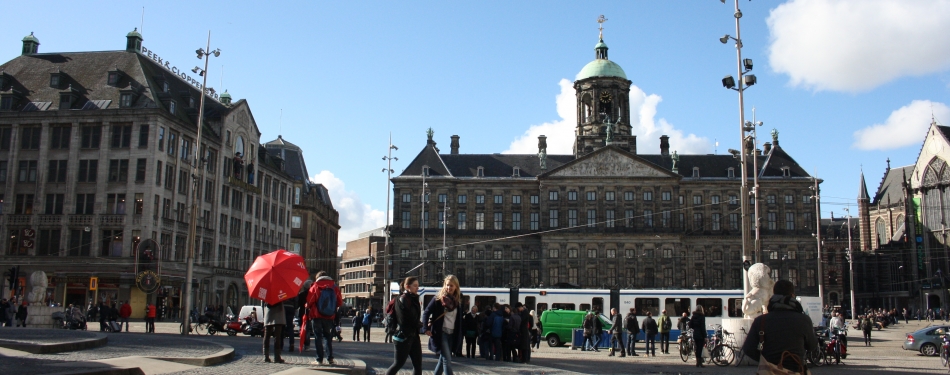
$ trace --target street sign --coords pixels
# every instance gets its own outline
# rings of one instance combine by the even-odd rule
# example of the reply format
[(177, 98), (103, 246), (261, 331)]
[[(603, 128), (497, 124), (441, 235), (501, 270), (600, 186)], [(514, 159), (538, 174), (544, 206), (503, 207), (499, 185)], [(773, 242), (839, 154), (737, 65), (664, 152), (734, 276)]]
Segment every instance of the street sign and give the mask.
[(94, 291), (98, 289), (98, 277), (90, 277), (89, 286), (89, 290)]

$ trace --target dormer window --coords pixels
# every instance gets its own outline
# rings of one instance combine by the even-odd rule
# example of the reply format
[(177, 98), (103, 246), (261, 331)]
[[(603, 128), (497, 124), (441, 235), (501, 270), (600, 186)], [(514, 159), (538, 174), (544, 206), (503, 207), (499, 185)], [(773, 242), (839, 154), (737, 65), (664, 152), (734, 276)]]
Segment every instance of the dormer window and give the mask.
[(692, 177), (696, 178), (700, 177), (699, 169), (698, 167), (694, 167), (692, 171)]
[(120, 76), (120, 72), (116, 70), (114, 71), (109, 71), (108, 73), (107, 84), (114, 87), (118, 86)]
[(133, 103), (133, 100), (134, 96), (132, 92), (123, 92), (121, 93), (120, 94), (120, 99), (119, 104), (120, 108), (128, 108), (132, 107)]
[(169, 86), (167, 81), (163, 81), (162, 83), (163, 91), (164, 93), (168, 93), (170, 90)]
[(478, 167), (477, 168), (477, 172), (476, 177), (484, 177), (484, 168), (480, 166)]
[(790, 168), (788, 167), (783, 167), (781, 168), (783, 177), (790, 177)]
[(0, 71), (0, 91), (3, 91), (6, 86), (10, 83), (10, 79), (6, 73), (2, 71)]
[(63, 78), (61, 73), (57, 72), (58, 73), (51, 73), (50, 77), (49, 86), (53, 88), (60, 88)]
[(168, 105), (168, 109), (170, 113), (174, 114), (176, 113), (177, 105), (176, 101), (172, 100), (169, 100)]
[(16, 94), (4, 94), (0, 96), (0, 110), (13, 110), (17, 108), (18, 98)]
[(430, 176), (430, 168), (427, 166), (423, 166), (422, 171), (423, 176)]
[(188, 100), (188, 104), (189, 108), (196, 108), (196, 105), (194, 97), (190, 97), (189, 95)]
[(513, 177), (520, 177), (520, 167), (517, 167), (517, 166), (513, 168)]
[(735, 172), (734, 168), (731, 168), (731, 167), (727, 169), (727, 177), (730, 178), (735, 178)]
[(59, 109), (61, 110), (70, 109), (74, 108), (78, 101), (79, 97), (78, 93), (70, 86), (65, 90), (60, 93), (60, 104)]

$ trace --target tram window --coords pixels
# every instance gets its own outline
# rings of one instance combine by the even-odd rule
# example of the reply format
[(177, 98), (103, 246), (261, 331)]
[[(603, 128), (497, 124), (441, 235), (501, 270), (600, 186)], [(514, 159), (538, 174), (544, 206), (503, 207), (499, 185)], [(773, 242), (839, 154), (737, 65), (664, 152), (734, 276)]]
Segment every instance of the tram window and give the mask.
[(536, 297), (525, 297), (525, 305), (527, 310), (535, 310), (536, 301)]
[(684, 312), (689, 313), (690, 311), (690, 298), (666, 298), (665, 303), (665, 310), (667, 310), (669, 316), (681, 316)]
[(496, 296), (475, 296), (474, 299), (476, 305), (480, 307), (480, 311), (491, 311), (490, 309), (496, 301)]
[(536, 306), (536, 314), (535, 316), (539, 319), (542, 313), (542, 312), (548, 309), (548, 304), (546, 303), (538, 303)]
[(422, 305), (424, 309), (434, 297), (433, 295), (425, 294), (423, 298), (423, 303)]
[(705, 315), (707, 317), (718, 317), (722, 316), (722, 299), (718, 298), (697, 298), (697, 305), (703, 306)]
[(635, 298), (635, 307), (639, 315), (644, 315), (648, 312), (652, 313), (653, 316), (658, 316), (659, 310), (659, 298)]
[(591, 305), (589, 304), (580, 304), (580, 308), (579, 311), (591, 311)]
[(470, 305), (470, 296), (468, 295), (462, 295), (461, 300), (460, 306), (462, 309), (462, 311), (469, 311)]
[(729, 306), (728, 313), (729, 317), (737, 318), (743, 316), (742, 311), (742, 298), (728, 298), (728, 308)]
[(592, 303), (594, 310), (598, 312), (599, 313), (604, 313), (604, 299), (600, 297), (594, 297), (596, 298), (592, 298)]
[(567, 303), (553, 303), (552, 305), (552, 309), (569, 310), (575, 310), (575, 304)]

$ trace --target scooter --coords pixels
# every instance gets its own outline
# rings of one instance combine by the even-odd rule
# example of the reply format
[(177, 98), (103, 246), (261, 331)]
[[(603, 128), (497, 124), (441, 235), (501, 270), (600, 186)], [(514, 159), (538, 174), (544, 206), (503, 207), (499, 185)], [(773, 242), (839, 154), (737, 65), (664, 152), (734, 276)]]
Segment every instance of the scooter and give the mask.
[(241, 321), (237, 319), (233, 314), (227, 314), (227, 321), (223, 327), (223, 331), (227, 333), (228, 336), (235, 336), (239, 332), (243, 332), (243, 325)]
[(836, 357), (836, 362), (840, 362), (841, 359), (847, 359), (847, 344), (844, 338), (847, 334), (847, 330), (841, 330), (832, 328), (832, 332), (831, 337), (826, 346), (826, 352), (830, 355), (834, 356), (836, 352), (834, 347), (839, 346), (840, 348), (840, 360)]
[(251, 320), (250, 316), (244, 318), (245, 322), (241, 325), (241, 331), (246, 335), (255, 336), (259, 336), (263, 337), (264, 333), (264, 324), (260, 322), (256, 322)]

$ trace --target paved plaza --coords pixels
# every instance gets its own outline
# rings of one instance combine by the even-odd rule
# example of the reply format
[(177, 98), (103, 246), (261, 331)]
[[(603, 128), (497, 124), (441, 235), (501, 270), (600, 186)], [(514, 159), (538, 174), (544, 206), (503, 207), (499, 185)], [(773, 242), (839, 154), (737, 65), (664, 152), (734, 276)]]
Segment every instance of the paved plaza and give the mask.
[[(261, 339), (241, 335), (230, 337), (220, 333), (214, 336), (180, 336), (178, 323), (157, 323), (157, 334), (144, 334), (144, 322), (131, 324), (131, 333), (110, 333), (12, 328), (0, 328), (0, 346), (14, 342), (37, 344), (49, 344), (106, 337), (108, 344), (87, 349), (48, 354), (32, 354), (22, 351), (0, 348), (0, 361), (5, 373), (25, 374), (76, 373), (103, 373), (102, 369), (138, 367), (146, 374), (233, 374), (302, 373), (315, 374), (325, 371), (351, 373), (382, 374), (392, 362), (392, 345), (383, 343), (382, 328), (373, 328), (371, 342), (351, 342), (352, 329), (344, 328), (344, 342), (333, 342), (338, 368), (311, 366), (315, 351), (284, 353), (285, 364), (264, 363), (261, 351)], [(715, 367), (696, 368), (693, 362), (685, 363), (676, 354), (675, 343), (671, 348), (671, 354), (648, 358), (644, 356), (626, 358), (608, 357), (606, 350), (597, 353), (572, 350), (568, 347), (552, 348), (543, 343), (541, 347), (533, 352), (531, 365), (462, 358), (454, 360), (453, 369), (459, 374), (712, 374), (754, 374), (753, 367)], [(944, 373), (938, 357), (924, 357), (918, 353), (900, 349), (906, 333), (929, 324), (913, 321), (873, 333), (873, 347), (864, 347), (855, 331), (851, 335), (851, 353), (842, 365), (831, 365), (812, 369), (813, 374), (926, 373)], [(212, 357), (233, 351), (227, 362), (209, 366), (188, 359)], [(436, 359), (426, 348), (423, 340), (423, 373), (432, 373)], [(399, 374), (411, 374), (411, 365), (407, 365)]]

